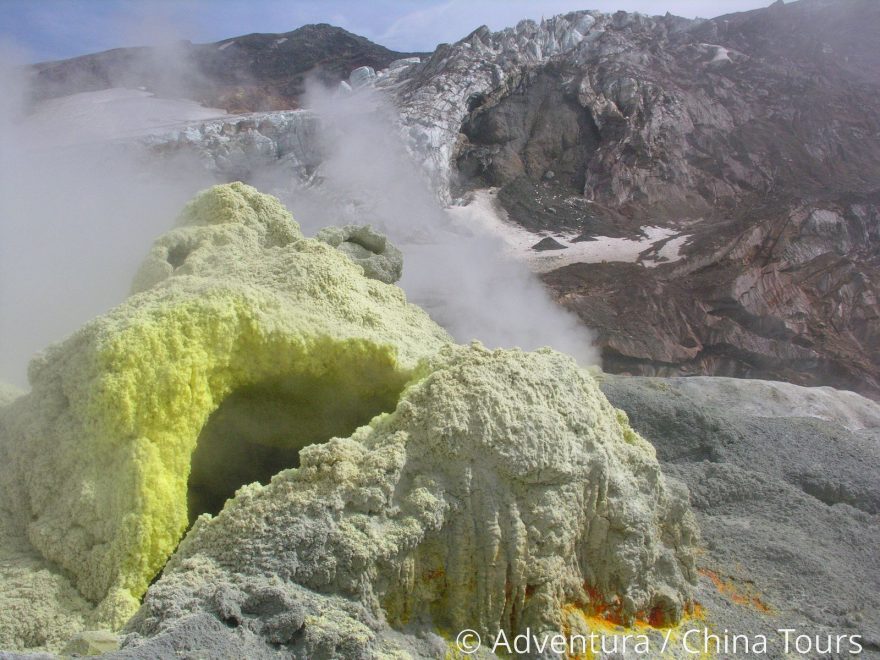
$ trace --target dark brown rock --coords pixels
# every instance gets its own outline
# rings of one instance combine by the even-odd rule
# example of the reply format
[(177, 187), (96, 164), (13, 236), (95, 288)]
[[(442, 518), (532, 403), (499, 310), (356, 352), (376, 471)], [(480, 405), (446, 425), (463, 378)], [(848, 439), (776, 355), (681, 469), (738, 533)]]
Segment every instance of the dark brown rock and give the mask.
[(667, 263), (646, 251), (641, 260), (660, 264), (656, 269), (626, 263), (574, 264), (543, 277), (558, 299), (598, 331), (605, 369), (648, 375), (705, 374), (781, 379), (803, 384), (828, 384), (880, 397), (880, 231), (877, 220), (880, 197), (880, 58), (873, 35), (880, 32), (880, 4), (866, 0), (804, 0), (701, 22), (618, 13), (582, 48), (514, 68), (495, 90), (473, 99), (456, 148), (457, 191), (486, 186), (500, 187), (498, 199), (511, 219), (536, 232), (577, 231), (582, 239), (600, 235), (637, 238), (649, 224), (691, 235), (681, 261)]
[(559, 300), (597, 331), (607, 371), (662, 376), (704, 374), (783, 380), (805, 385), (826, 385), (853, 390), (878, 399), (880, 391), (880, 196), (816, 206), (803, 205), (755, 222), (751, 216), (702, 229), (687, 248), (681, 261), (652, 268), (626, 263), (574, 264), (543, 276)]
[(531, 247), (531, 249), (537, 251), (560, 250), (567, 249), (567, 247), (551, 237), (546, 237)]

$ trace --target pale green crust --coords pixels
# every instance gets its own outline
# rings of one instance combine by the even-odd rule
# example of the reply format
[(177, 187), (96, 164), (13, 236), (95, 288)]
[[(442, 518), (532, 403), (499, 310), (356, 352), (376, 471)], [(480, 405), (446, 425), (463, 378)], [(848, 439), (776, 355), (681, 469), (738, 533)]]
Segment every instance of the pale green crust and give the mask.
[(354, 262), (362, 267), (366, 276), (390, 284), (398, 281), (402, 277), (403, 263), (403, 256), (399, 249), (390, 243), (384, 235), (374, 230), (371, 226), (347, 225), (341, 227), (335, 226), (327, 227), (318, 232), (315, 238), (335, 247), (345, 254)]
[[(622, 620), (678, 621), (688, 607), (696, 577), (694, 554), (699, 535), (684, 490), (662, 476), (653, 447), (630, 428), (625, 416), (610, 405), (591, 376), (569, 357), (553, 351), (488, 350), (478, 345), (445, 347), (426, 365), (428, 373), (407, 386), (394, 412), (377, 417), (351, 435), (302, 449), (300, 468), (279, 472), (269, 484), (244, 487), (217, 517), (198, 519), (127, 629), (147, 638), (174, 633), (177, 622), (202, 612), (271, 640), (282, 640), (298, 658), (324, 652), (333, 657), (375, 657), (404, 649), (394, 630), (438, 632), (452, 636), (464, 628), (476, 629), (486, 640), (499, 632), (556, 631), (572, 626), (572, 612), (612, 611)], [(297, 616), (285, 622), (260, 614), (266, 600), (282, 603)]]

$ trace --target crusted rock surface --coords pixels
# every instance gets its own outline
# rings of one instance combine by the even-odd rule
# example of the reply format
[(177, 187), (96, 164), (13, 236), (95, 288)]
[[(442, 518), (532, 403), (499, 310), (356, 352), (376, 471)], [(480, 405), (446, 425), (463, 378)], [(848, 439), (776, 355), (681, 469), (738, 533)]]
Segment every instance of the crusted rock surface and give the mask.
[(604, 376), (601, 387), (613, 404), (628, 412), (634, 428), (655, 445), (664, 473), (686, 482), (707, 550), (699, 559), (700, 584), (695, 595), (706, 611), (706, 624), (715, 632), (725, 630), (747, 635), (765, 634), (770, 641), (767, 657), (784, 657), (780, 627), (791, 628), (812, 636), (861, 635), (862, 657), (880, 658), (880, 557), (875, 549), (880, 546), (880, 404), (850, 392), (765, 381), (711, 377), (667, 378)]

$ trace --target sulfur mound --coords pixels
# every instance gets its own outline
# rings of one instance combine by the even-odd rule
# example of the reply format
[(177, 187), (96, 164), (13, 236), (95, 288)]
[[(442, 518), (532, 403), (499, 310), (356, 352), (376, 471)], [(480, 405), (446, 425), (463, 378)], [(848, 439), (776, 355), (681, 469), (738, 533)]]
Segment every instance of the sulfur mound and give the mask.
[(324, 228), (315, 237), (338, 249), (363, 268), (366, 276), (391, 284), (397, 281), (402, 277), (403, 259), (401, 251), (390, 243), (384, 235), (374, 230), (371, 226), (347, 225), (340, 227), (335, 226)]
[[(0, 407), (0, 516), (3, 524), (2, 557), (23, 557), (49, 588), (24, 593), (21, 571), (0, 571), (0, 648), (58, 647), (62, 636), (82, 622), (92, 628), (121, 626), (136, 610), (145, 591), (177, 546), (193, 517), (203, 511), (215, 513), (239, 486), (297, 465), (302, 446), (349, 434), (380, 412), (392, 410), (419, 360), (450, 342), (448, 335), (419, 309), (407, 303), (401, 289), (368, 278), (344, 255), (321, 241), (304, 238), (287, 211), (276, 200), (242, 184), (228, 184), (202, 193), (183, 210), (177, 227), (158, 239), (137, 275), (132, 297), (32, 362), (29, 374), (32, 390)], [(21, 620), (37, 609), (46, 613), (38, 622), (48, 628), (36, 636), (21, 630), (35, 623)]]
[(696, 528), (683, 490), (662, 477), (653, 447), (631, 429), (625, 415), (610, 405), (593, 380), (567, 356), (551, 351), (488, 350), (474, 345), (446, 347), (425, 366), (428, 375), (409, 384), (393, 412), (377, 417), (350, 436), (302, 449), (299, 468), (281, 472), (268, 484), (244, 487), (217, 517), (201, 516), (132, 620), (125, 655), (154, 657), (174, 648), (201, 649), (210, 655), (221, 647), (252, 658), (280, 652), (295, 657), (442, 657), (444, 640), (431, 633), (472, 628), (482, 633), (556, 631), (571, 625), (570, 612), (612, 609), (620, 619), (678, 620), (689, 599), (695, 575)]
[[(184, 209), (175, 228), (157, 240), (135, 277), (132, 297), (31, 362), (31, 392), (0, 391), (0, 649), (59, 649), (79, 631), (121, 627), (136, 611), (119, 657), (165, 657), (190, 651), (209, 656), (371, 657), (386, 654), (435, 657), (445, 652), (444, 633), (468, 627), (485, 633), (574, 629), (592, 612), (612, 613), (619, 620), (677, 621), (692, 598), (696, 528), (684, 490), (661, 476), (654, 450), (605, 399), (593, 379), (566, 356), (547, 350), (532, 353), (458, 346), (393, 284), (401, 263), (383, 237), (362, 228), (327, 230), (320, 240), (306, 238), (278, 201), (240, 183), (205, 190)], [(352, 258), (347, 242), (369, 252), (379, 274)]]

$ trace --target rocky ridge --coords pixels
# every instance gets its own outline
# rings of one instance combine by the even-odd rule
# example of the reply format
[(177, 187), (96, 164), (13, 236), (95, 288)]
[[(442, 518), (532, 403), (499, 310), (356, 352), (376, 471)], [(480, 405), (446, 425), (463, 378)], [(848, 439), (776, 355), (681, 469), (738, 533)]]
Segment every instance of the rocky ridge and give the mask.
[(117, 87), (143, 88), (161, 95), (193, 99), (209, 107), (217, 107), (235, 113), (299, 108), (307, 77), (331, 86), (347, 79), (350, 72), (359, 67), (385, 69), (394, 61), (416, 54), (394, 52), (335, 26), (317, 24), (303, 26), (290, 32), (274, 34), (251, 34), (206, 44), (196, 44), (186, 41), (160, 47), (122, 48), (60, 61), (40, 63), (32, 66), (32, 94), (35, 101), (81, 92)]
[[(880, 26), (876, 4), (857, 0), (835, 3), (803, 1), (706, 21), (616, 13), (578, 12), (493, 33), (483, 27), (454, 45), (441, 47), (424, 65), (407, 70), (395, 90), (405, 131), (419, 157), (428, 161), (441, 197), (448, 199), (475, 188), (496, 187), (505, 215), (542, 237), (562, 236), (579, 241), (604, 236), (640, 237), (646, 225), (668, 228), (686, 239), (679, 263), (650, 270), (624, 263), (572, 265), (544, 278), (562, 303), (599, 328), (604, 360), (610, 370), (663, 375), (706, 373), (781, 379), (808, 384), (828, 383), (877, 396), (880, 373), (878, 287), (877, 172), (880, 168), (880, 112), (874, 80), (855, 73), (849, 56), (832, 47), (870, 23)], [(784, 27), (785, 21), (797, 23), (808, 35), (830, 33), (823, 47)], [(637, 261), (657, 266), (656, 255), (646, 254)], [(636, 312), (645, 324), (628, 325)]]
[[(426, 61), (403, 60), (377, 73), (367, 69), (350, 78), (353, 86), (370, 86), (392, 99), (399, 112), (398, 125), (413, 158), (424, 165), (440, 201), (467, 203), (471, 189), (494, 187), (504, 216), (536, 234), (533, 246), (546, 238), (579, 241), (610, 236), (641, 241), (647, 226), (663, 228), (669, 237), (632, 263), (575, 264), (542, 277), (560, 302), (598, 330), (605, 365), (612, 371), (657, 375), (710, 374), (781, 379), (804, 384), (831, 384), (876, 396), (878, 391), (878, 272), (876, 172), (880, 166), (880, 118), (873, 79), (855, 73), (842, 37), (879, 18), (873, 4), (858, 0), (835, 3), (806, 0), (707, 21), (620, 13), (577, 12), (492, 33), (482, 27), (455, 44), (443, 45)], [(299, 180), (309, 181), (322, 161), (315, 116), (271, 113), (227, 119), (153, 141), (155, 150), (190, 150), (224, 179), (244, 178), (279, 161)], [(659, 252), (666, 241), (684, 241), (675, 264), (664, 264)], [(826, 35), (826, 45), (816, 49), (802, 34)], [(801, 25), (802, 35), (783, 30), (785, 20)]]

